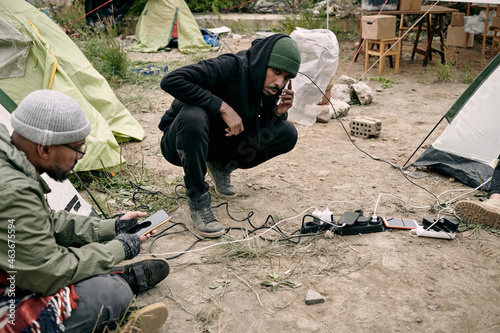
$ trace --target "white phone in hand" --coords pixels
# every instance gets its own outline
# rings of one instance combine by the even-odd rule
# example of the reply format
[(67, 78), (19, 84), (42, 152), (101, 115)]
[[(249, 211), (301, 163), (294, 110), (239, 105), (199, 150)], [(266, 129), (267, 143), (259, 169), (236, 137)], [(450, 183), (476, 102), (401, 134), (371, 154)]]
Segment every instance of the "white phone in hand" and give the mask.
[(135, 235), (141, 236), (145, 235), (151, 232), (171, 219), (171, 217), (166, 211), (162, 209), (150, 216), (145, 219), (128, 230), (128, 233), (133, 234), (137, 234)]

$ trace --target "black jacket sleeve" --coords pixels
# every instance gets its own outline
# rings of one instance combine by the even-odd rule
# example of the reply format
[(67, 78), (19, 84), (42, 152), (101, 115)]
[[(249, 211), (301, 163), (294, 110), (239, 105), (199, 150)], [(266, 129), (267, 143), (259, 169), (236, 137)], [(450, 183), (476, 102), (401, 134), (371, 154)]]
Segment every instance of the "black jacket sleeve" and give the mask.
[(204, 60), (196, 64), (185, 66), (175, 70), (165, 76), (161, 82), (161, 88), (183, 103), (200, 106), (212, 117), (218, 114), (222, 103), (222, 99), (212, 92), (228, 86), (232, 84), (241, 68), (241, 61), (237, 56), (230, 54), (226, 54), (212, 59)]

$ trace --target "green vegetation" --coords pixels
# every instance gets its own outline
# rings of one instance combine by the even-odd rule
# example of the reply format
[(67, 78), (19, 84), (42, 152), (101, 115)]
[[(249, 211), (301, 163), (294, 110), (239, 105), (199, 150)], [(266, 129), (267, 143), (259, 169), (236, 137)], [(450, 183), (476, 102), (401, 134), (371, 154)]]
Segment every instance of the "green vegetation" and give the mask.
[(91, 34), (87, 40), (83, 42), (81, 40), (78, 44), (89, 61), (93, 64), (97, 71), (103, 75), (111, 85), (115, 85), (127, 80), (130, 74), (129, 65), (127, 54), (122, 45), (116, 38), (117, 34), (116, 28), (111, 25), (106, 25), (105, 30), (97, 31)]
[(465, 84), (469, 84), (473, 82), (475, 78), (473, 74), (472, 73), (470, 66), (464, 61), (464, 72), (462, 77), (460, 80), (460, 82)]
[[(312, 1), (302, 1), (296, 0), (294, 1), (288, 1), (292, 14), (287, 14), (285, 8), (281, 9), (286, 16), (285, 19), (280, 21), (276, 27), (273, 30), (277, 32), (281, 32), (285, 34), (289, 34), (294, 31), (296, 27), (299, 27), (307, 29), (319, 29), (326, 28), (326, 14), (323, 9), (317, 16), (312, 11)], [(279, 7), (277, 12), (280, 12)]]
[(215, 1), (207, 0), (185, 0), (190, 9), (194, 12), (199, 12), (208, 13), (212, 12), (214, 13), (218, 13), (223, 10), (228, 9), (241, 4), (241, 1), (229, 0), (213, 0)]
[[(112, 216), (121, 212), (140, 209), (142, 211), (153, 213), (160, 209), (164, 209), (168, 211), (172, 211), (182, 204), (185, 192), (183, 188), (176, 191), (175, 185), (183, 182), (179, 179), (168, 180), (147, 168), (143, 159), (135, 163), (124, 164), (115, 171), (106, 170), (98, 172), (83, 172), (78, 174), (85, 185), (92, 192), (98, 204), (108, 217)], [(78, 190), (85, 189), (73, 175), (69, 178)], [(162, 191), (166, 188), (170, 188), (172, 193), (166, 193)], [(93, 201), (89, 196), (86, 200), (93, 203)]]
[(376, 76), (378, 77), (371, 78), (367, 78), (367, 80), (372, 81), (378, 82), (382, 84), (382, 88), (384, 89), (391, 88), (392, 86), (392, 84), (397, 84), (398, 82), (396, 81), (383, 76)]
[(76, 30), (80, 30), (84, 28), (86, 24), (85, 18), (82, 18), (81, 17), (85, 15), (85, 9), (84, 0), (77, 0), (73, 2), (71, 6), (60, 7), (56, 7), (55, 2), (49, 2), (47, 6), (45, 3), (40, 0), (37, 0), (34, 5), (38, 8), (46, 8), (49, 13), (51, 18), (59, 24), (59, 25), (68, 29)]
[(443, 65), (440, 60), (436, 60), (436, 74), (439, 81), (452, 81), (452, 75), (451, 75), (453, 68), (455, 64), (452, 62), (448, 60), (447, 59)]

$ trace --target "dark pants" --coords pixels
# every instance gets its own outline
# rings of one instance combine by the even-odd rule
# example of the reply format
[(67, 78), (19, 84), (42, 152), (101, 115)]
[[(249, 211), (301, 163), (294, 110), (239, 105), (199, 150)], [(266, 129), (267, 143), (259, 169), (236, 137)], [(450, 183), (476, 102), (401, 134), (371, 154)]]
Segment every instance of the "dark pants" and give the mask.
[(95, 332), (99, 332), (107, 325), (112, 326), (122, 318), (131, 304), (133, 298), (133, 294), (127, 282), (117, 275), (111, 274), (100, 275), (87, 279), (75, 284), (75, 291), (79, 298), (77, 301), (77, 309), (72, 311), (71, 317), (63, 321), (65, 327), (67, 332), (93, 332), (95, 327)]
[(197, 106), (185, 105), (166, 130), (161, 141), (161, 149), (166, 160), (175, 165), (183, 167), (185, 175), (184, 180), (188, 197), (195, 198), (207, 192), (209, 187), (204, 179), (207, 171), (206, 162), (219, 162), (231, 169), (241, 168), (245, 169), (254, 167), (276, 156), (290, 151), (295, 146), (298, 136), (296, 129), (290, 122), (273, 117), (268, 120), (260, 120), (259, 127), (245, 128), (243, 132), (236, 136), (226, 137), (225, 132), (226, 126), (221, 117), (209, 118), (204, 109)]
[(495, 168), (493, 173), (492, 178), (490, 185), (489, 196), (491, 196), (491, 194), (498, 193), (500, 193), (500, 156), (498, 157), (499, 161), (497, 164), (496, 168)]

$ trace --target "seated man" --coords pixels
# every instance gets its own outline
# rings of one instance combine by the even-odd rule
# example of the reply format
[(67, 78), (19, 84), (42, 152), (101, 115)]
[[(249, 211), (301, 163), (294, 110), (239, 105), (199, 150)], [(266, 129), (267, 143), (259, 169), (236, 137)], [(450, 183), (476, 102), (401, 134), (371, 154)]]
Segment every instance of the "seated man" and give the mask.
[(290, 80), (297, 75), (301, 61), (300, 53), (297, 43), (288, 36), (279, 33), (263, 39), (255, 40), (249, 49), (235, 54), (226, 54), (191, 65), (180, 68), (168, 74), (162, 79), (161, 88), (176, 98), (160, 121), (159, 128), (164, 134), (161, 143), (161, 149), (164, 156), (170, 163), (183, 167), (191, 218), (198, 233), (206, 237), (218, 237), (224, 233), (223, 225), (212, 211), (209, 186), (204, 179), (208, 169), (217, 193), (228, 197), (236, 195), (236, 191), (230, 182), (230, 173), (236, 169), (246, 169), (254, 167), (274, 157), (289, 151), (295, 146), (298, 135), (294, 126), (286, 120), (286, 113), (292, 106), (294, 94)]
[(494, 228), (500, 228), (500, 163), (497, 163), (496, 168), (494, 169), (487, 200), (483, 202), (476, 202), (468, 200), (458, 201), (455, 208), (455, 213), (467, 222), (471, 223), (486, 224), (491, 226)]
[[(85, 140), (90, 132), (90, 124), (80, 106), (71, 98), (60, 92), (48, 90), (40, 90), (27, 95), (12, 114), (11, 123), (14, 130), (11, 137), (5, 125), (0, 124), (0, 249), (0, 310), (1, 314), (0, 327), (1, 332), (46, 331), (90, 332), (102, 330), (106, 326), (111, 326), (126, 316), (133, 299), (133, 294), (153, 287), (169, 274), (168, 261), (161, 259), (152, 259), (120, 267), (114, 266), (125, 259), (132, 259), (139, 253), (141, 245), (149, 236), (138, 236), (127, 232), (145, 213), (129, 212), (118, 219), (101, 220), (95, 217), (80, 216), (63, 211), (56, 212), (50, 209), (44, 196), (51, 190), (39, 175), (46, 173), (53, 179), (61, 181), (67, 178), (77, 161), (83, 157), (86, 151)], [(151, 332), (158, 331), (165, 321), (168, 313), (165, 303), (157, 303), (130, 313), (129, 325), (141, 325), (149, 328)]]

